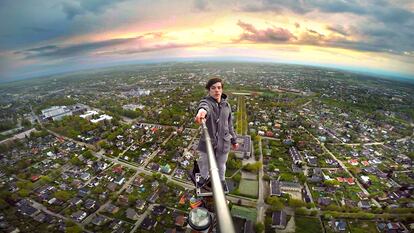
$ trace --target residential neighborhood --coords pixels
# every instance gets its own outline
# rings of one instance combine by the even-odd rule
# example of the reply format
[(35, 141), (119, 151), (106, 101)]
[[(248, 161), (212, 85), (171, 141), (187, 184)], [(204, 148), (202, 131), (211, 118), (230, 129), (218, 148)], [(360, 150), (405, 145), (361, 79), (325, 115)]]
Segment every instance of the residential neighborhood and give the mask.
[(10, 127), (1, 131), (0, 153), (0, 232), (191, 232), (187, 221), (189, 210), (199, 206), (208, 206), (203, 198), (198, 196), (190, 176), (199, 155), (197, 148), (200, 136), (200, 126), (194, 123), (198, 101), (208, 93), (203, 89), (206, 81), (213, 76), (221, 77), (225, 82), (224, 91), (232, 108), (232, 120), (240, 147), (228, 154), (226, 177), (229, 192), (226, 196), (237, 232), (412, 232), (414, 228), (414, 175), (413, 86), (395, 85), (391, 88), (387, 81), (334, 70), (314, 69), (298, 66), (283, 66), (248, 63), (174, 63), (133, 67), (122, 71), (106, 71), (51, 78), (15, 88), (1, 87), (0, 115)]

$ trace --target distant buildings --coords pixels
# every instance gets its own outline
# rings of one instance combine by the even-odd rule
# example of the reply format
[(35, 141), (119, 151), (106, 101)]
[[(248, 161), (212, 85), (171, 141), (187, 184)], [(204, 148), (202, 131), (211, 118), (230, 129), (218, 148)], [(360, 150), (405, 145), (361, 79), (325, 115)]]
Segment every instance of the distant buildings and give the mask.
[(251, 154), (251, 139), (250, 135), (243, 135), (245, 136), (238, 135), (237, 142), (239, 145), (238, 149), (234, 151), (237, 158), (243, 159), (244, 158), (246, 159), (250, 158)]
[(62, 119), (65, 116), (70, 116), (72, 115), (72, 111), (66, 106), (55, 106), (48, 108), (41, 111), (42, 112), (41, 117), (42, 120), (52, 120), (54, 121)]
[(75, 104), (77, 105), (67, 106), (53, 106), (49, 108), (42, 110), (41, 111), (41, 116), (40, 116), (42, 120), (54, 120), (52, 121), (60, 120), (65, 116), (70, 116), (76, 114), (80, 114), (86, 111), (87, 110), (87, 106), (82, 104)]
[(289, 153), (292, 158), (293, 162), (297, 165), (301, 165), (303, 161), (302, 160), (296, 147), (290, 147), (289, 149)]

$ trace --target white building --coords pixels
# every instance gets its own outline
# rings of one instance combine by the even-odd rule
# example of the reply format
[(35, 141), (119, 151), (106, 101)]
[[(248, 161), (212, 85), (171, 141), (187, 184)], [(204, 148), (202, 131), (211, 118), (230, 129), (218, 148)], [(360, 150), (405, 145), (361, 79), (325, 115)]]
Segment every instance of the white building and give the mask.
[(80, 117), (88, 120), (92, 118), (92, 116), (97, 115), (98, 113), (97, 111), (91, 110), (92, 111), (88, 111), (84, 114), (80, 115)]
[(92, 123), (96, 123), (100, 122), (104, 120), (110, 120), (114, 117), (108, 116), (110, 115), (102, 114), (104, 115), (99, 115), (101, 116), (97, 119), (92, 119), (91, 121)]
[(72, 115), (72, 111), (66, 106), (52, 106), (52, 107), (42, 110), (41, 118), (44, 120), (49, 120), (51, 119), (55, 121), (55, 120), (59, 120), (63, 118), (65, 116), (70, 116)]

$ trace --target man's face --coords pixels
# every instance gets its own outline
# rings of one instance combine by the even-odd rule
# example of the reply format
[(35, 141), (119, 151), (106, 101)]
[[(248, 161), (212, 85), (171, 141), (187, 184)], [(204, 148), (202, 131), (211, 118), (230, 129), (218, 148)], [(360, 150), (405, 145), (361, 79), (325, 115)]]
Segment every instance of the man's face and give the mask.
[(223, 91), (222, 87), (222, 83), (220, 82), (218, 82), (214, 84), (210, 87), (209, 91), (209, 95), (213, 97), (214, 99), (219, 100), (219, 97), (220, 99)]

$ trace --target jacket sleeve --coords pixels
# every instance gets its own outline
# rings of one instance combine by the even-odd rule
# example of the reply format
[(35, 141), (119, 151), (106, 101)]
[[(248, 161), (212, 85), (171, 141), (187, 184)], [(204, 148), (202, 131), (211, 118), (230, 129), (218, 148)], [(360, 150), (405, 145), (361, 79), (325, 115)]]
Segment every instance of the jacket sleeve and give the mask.
[[(234, 133), (233, 120), (233, 115), (231, 109), (232, 108), (230, 108), (230, 112), (228, 122), (229, 120), (228, 124), (229, 128), (229, 133), (232, 135), (231, 144), (236, 144), (237, 142), (237, 136), (235, 132)], [(230, 107), (230, 104), (229, 106)]]
[(208, 118), (210, 114), (210, 107), (207, 101), (208, 100), (202, 99), (199, 103), (196, 113), (197, 114), (200, 109), (205, 109), (203, 110), (207, 111), (206, 119), (207, 118)]

